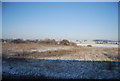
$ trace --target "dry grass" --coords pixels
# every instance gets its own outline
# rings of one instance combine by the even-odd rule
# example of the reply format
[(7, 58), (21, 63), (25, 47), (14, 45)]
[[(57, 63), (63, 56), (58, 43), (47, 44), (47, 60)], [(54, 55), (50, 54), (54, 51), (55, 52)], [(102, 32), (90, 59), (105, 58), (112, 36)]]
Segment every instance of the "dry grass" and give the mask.
[[(27, 44), (15, 44), (5, 43), (7, 44), (3, 44), (2, 51), (3, 49), (3, 56), (8, 56), (6, 55), (15, 54), (11, 57), (26, 58), (47, 58), (52, 57), (50, 58), (55, 57), (69, 57), (69, 59), (78, 59), (82, 58), (80, 59), (85, 58), (87, 60), (91, 59), (93, 60), (97, 60), (97, 59), (101, 60), (105, 59), (106, 61), (109, 60), (114, 60), (110, 58), (109, 59), (106, 55), (105, 57), (104, 54), (108, 54), (112, 56), (112, 55), (115, 56), (117, 55), (118, 57), (118, 49), (116, 48), (111, 48), (95, 47), (88, 47), (72, 46), (57, 45), (53, 45), (39, 44), (35, 43)], [(56, 50), (49, 51), (43, 52), (39, 52), (31, 53), (30, 50), (35, 49), (40, 49), (53, 48), (57, 48), (55, 47), (60, 47), (64, 49)], [(13, 50), (22, 50), (22, 52), (13, 52)], [(70, 49), (65, 49), (68, 48)]]
[(5, 43), (2, 44), (2, 49), (7, 49), (14, 50), (12, 49), (17, 50), (22, 50), (20, 49), (28, 51), (27, 50), (35, 49), (44, 48), (49, 48), (59, 46), (57, 45), (52, 45), (42, 44), (34, 43), (26, 44), (28, 43), (24, 44), (21, 43), (21, 44), (7, 43), (3, 44)]

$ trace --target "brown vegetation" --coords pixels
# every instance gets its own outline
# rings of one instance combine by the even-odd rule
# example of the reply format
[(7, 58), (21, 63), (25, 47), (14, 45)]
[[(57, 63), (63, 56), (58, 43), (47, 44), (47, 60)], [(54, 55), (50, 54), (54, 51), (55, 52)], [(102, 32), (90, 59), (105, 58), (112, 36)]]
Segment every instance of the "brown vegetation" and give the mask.
[(76, 43), (72, 42), (69, 41), (64, 39), (65, 40), (60, 41), (60, 45), (65, 45), (72, 46), (76, 46)]
[[(22, 43), (18, 44), (14, 43), (3, 43), (2, 48), (2, 52), (3, 56), (9, 56), (9, 55), (13, 57), (13, 56), (21, 58), (39, 58), (44, 59), (45, 57), (45, 59), (49, 58), (58, 59), (60, 57), (62, 60), (67, 59), (72, 59), (87, 60), (101, 60), (110, 61), (118, 59), (119, 60), (118, 49), (116, 48), (111, 48), (95, 47), (73, 46), (69, 45), (71, 46), (61, 45), (48, 44), (32, 43)], [(33, 52), (30, 50), (37, 50), (41, 49), (46, 50), (44, 49), (49, 49), (52, 48), (61, 48), (57, 50), (50, 50), (42, 52), (34, 51)], [(118, 58), (115, 57), (117, 57), (118, 55)], [(114, 58), (116, 59), (113, 59)]]
[(39, 44), (54, 44), (54, 45), (58, 43), (53, 39), (52, 40), (50, 39), (44, 39), (46, 40), (41, 40), (40, 39)]
[(24, 43), (26, 42), (22, 39), (17, 39), (13, 40), (10, 42), (18, 44), (20, 43)]

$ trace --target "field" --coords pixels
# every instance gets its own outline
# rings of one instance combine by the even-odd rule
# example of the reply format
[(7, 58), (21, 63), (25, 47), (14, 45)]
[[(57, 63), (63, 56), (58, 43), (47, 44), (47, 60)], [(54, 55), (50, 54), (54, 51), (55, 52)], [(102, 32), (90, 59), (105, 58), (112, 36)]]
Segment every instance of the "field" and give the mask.
[(5, 45), (4, 43), (2, 47), (3, 57), (7, 56), (5, 57), (10, 57), (25, 58), (29, 58), (44, 59), (61, 60), (82, 60), (99, 61), (115, 61), (119, 60), (118, 52), (118, 48), (112, 48), (98, 47), (94, 47), (78, 46), (72, 46), (56, 45), (50, 45), (42, 44), (44, 45), (34, 43), (30, 44), (12, 44), (6, 43)]
[(10, 76), (12, 76), (8, 78), (18, 78), (21, 76), (24, 78), (39, 78), (43, 79), (47, 78), (54, 79), (52, 78), (73, 79), (116, 79), (120, 79), (119, 76), (120, 76), (119, 72), (119, 68), (118, 64), (120, 63), (120, 58), (118, 54), (118, 48), (114, 48), (96, 47), (79, 46), (75, 46), (55, 45), (51, 45), (43, 44), (31, 43), (29, 44), (25, 43), (21, 44), (7, 43), (3, 43), (2, 46), (2, 53), (3, 63), (2, 61), (3, 67), (2, 65), (3, 73), (3, 78)]

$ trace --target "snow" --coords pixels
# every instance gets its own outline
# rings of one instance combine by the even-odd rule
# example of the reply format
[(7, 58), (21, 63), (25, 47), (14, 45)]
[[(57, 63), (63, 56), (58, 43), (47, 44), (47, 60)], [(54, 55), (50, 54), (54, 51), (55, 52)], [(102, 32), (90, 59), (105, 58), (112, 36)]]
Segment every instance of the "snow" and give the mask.
[(64, 49), (68, 49), (68, 48), (56, 47), (54, 48), (50, 48), (38, 49), (34, 50), (36, 49), (32, 50), (30, 51), (32, 52), (41, 52), (52, 51)]
[[(42, 75), (46, 77), (53, 77), (57, 79), (57, 78), (66, 79), (120, 79), (119, 67), (117, 66), (119, 62), (120, 65), (120, 62), (98, 61), (85, 61), (69, 60), (48, 60), (28, 59), (24, 60), (22, 59), (17, 61), (16, 59), (11, 59), (13, 60), (12, 62), (6, 61), (4, 59), (3, 63), (4, 61), (3, 66), (3, 68), (2, 73), (3, 71), (3, 75), (4, 77), (4, 73), (9, 73), (11, 75), (25, 76), (25, 75), (29, 76), (38, 77), (42, 76)], [(107, 68), (109, 63), (112, 63), (114, 66), (112, 70), (108, 70)], [(12, 68), (12, 69), (9, 68), (13, 67)]]
[(77, 43), (77, 46), (83, 46), (92, 45), (94, 47), (103, 47), (114, 48), (118, 48), (118, 45), (110, 44), (83, 44)]

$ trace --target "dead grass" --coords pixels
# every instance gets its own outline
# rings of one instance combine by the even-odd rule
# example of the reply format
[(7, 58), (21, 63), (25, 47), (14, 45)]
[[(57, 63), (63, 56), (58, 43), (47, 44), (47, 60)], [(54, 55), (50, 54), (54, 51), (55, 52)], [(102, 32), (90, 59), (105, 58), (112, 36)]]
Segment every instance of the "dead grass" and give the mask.
[[(74, 55), (74, 59), (85, 58), (85, 57), (89, 59), (89, 58), (98, 59), (96, 58), (101, 59), (102, 59), (103, 56), (104, 58), (104, 53), (109, 54), (114, 56), (117, 55), (120, 56), (120, 55), (118, 55), (118, 50), (119, 52), (118, 48), (112, 48), (96, 47), (92, 47), (72, 46), (57, 45), (53, 45), (39, 44), (35, 43), (25, 44), (15, 44), (5, 43), (7, 44), (3, 44), (2, 50), (4, 51), (2, 53), (4, 57), (5, 56), (12, 54), (14, 55), (11, 57), (26, 58), (42, 58), (51, 57), (70, 56), (71, 59)], [(30, 50), (37, 49), (55, 48), (57, 47), (61, 47), (64, 49), (59, 50), (55, 50), (43, 52), (37, 52), (31, 53)], [(13, 52), (13, 50), (22, 50), (22, 52)], [(68, 49), (65, 48), (70, 48)], [(105, 58), (107, 58), (106, 56)]]
[(33, 49), (46, 48), (58, 47), (59, 46), (67, 47), (68, 46), (58, 45), (54, 45), (44, 44), (32, 43), (28, 44), (28, 43), (21, 44), (7, 43), (3, 44), (5, 43), (2, 44), (2, 49), (7, 49), (14, 50), (12, 49), (17, 50), (21, 49), (24, 50), (29, 50)]

